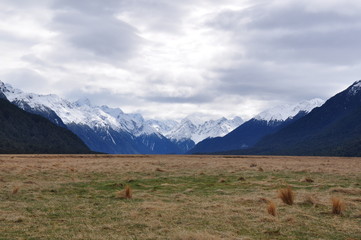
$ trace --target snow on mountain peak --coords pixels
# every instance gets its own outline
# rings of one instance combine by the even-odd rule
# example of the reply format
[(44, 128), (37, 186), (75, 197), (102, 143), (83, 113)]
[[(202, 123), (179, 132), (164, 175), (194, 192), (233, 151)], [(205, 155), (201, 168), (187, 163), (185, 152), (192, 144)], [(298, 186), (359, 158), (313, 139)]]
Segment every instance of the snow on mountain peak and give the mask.
[(197, 143), (207, 138), (212, 137), (224, 136), (225, 135), (243, 123), (243, 121), (240, 117), (236, 117), (230, 120), (223, 117), (219, 119), (213, 120), (203, 121), (198, 117), (201, 116), (196, 114), (189, 117), (189, 116), (183, 119), (179, 125), (166, 135), (168, 137), (172, 139), (178, 140), (187, 139), (185, 138), (191, 139), (196, 143)]
[(309, 112), (316, 107), (322, 106), (325, 101), (321, 99), (317, 98), (307, 101), (303, 101), (299, 103), (295, 104), (287, 104), (278, 106), (267, 110), (260, 113), (254, 117), (254, 118), (258, 120), (273, 121), (284, 121), (289, 118), (296, 116), (299, 112), (303, 111), (308, 113)]
[(157, 120), (145, 120), (142, 115), (137, 113), (131, 114), (124, 113), (120, 108), (111, 108), (107, 106), (93, 106), (88, 98), (82, 98), (74, 102), (70, 102), (55, 95), (41, 95), (29, 93), (25, 93), (20, 90), (14, 89), (11, 85), (0, 82), (0, 89), (11, 102), (16, 102), (21, 107), (25, 108), (25, 105), (28, 105), (35, 110), (41, 110), (46, 111), (50, 109), (54, 111), (62, 120), (66, 124), (73, 124), (71, 123), (86, 125), (92, 128), (111, 128), (117, 131), (125, 131), (137, 136), (144, 135), (161, 134), (175, 140), (191, 139), (197, 142), (209, 137), (223, 136), (239, 126), (244, 121), (238, 117), (231, 119), (222, 118), (214, 120), (209, 120), (211, 116), (200, 113), (195, 113), (190, 115), (183, 119), (180, 123), (173, 120), (167, 120), (163, 121)]
[(354, 82), (352, 86), (350, 87), (349, 94), (352, 95), (356, 95), (361, 89), (361, 80)]
[(79, 99), (73, 104), (75, 104), (80, 107), (80, 106), (84, 106), (85, 105), (91, 107), (89, 106), (93, 106), (92, 105), (89, 99), (85, 97)]

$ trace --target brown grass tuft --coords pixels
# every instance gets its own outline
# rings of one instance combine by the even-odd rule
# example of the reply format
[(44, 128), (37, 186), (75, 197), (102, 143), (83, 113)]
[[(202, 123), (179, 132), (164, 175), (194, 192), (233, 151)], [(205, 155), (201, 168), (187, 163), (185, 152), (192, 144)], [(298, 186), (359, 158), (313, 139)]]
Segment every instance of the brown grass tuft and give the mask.
[(125, 198), (130, 199), (132, 198), (132, 188), (131, 190), (130, 186), (127, 185), (125, 188)]
[(17, 194), (20, 189), (20, 188), (21, 187), (17, 186), (13, 188), (12, 194), (15, 194), (13, 195)]
[(131, 199), (132, 197), (132, 188), (131, 190), (130, 186), (127, 185), (124, 189), (125, 190), (119, 191), (117, 191), (116, 194), (116, 198), (125, 199)]
[(244, 181), (247, 180), (243, 177), (240, 177), (236, 180), (240, 181)]
[(267, 208), (267, 211), (270, 215), (275, 216), (276, 216), (276, 206), (274, 202), (273, 201), (269, 201)]
[(315, 181), (309, 177), (306, 177), (302, 179), (299, 181), (304, 182), (313, 183)]
[(278, 192), (278, 196), (285, 204), (292, 205), (294, 202), (295, 195), (291, 188), (289, 186), (288, 188), (280, 189)]
[(345, 207), (343, 200), (342, 200), (339, 198), (334, 197), (331, 199), (332, 203), (332, 213), (335, 214), (340, 215), (344, 211)]

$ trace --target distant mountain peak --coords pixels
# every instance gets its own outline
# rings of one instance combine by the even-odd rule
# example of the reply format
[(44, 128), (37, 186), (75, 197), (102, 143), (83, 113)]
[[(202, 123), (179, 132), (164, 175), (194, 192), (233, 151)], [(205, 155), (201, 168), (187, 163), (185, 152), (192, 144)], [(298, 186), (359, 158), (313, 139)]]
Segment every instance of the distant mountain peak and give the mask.
[(228, 119), (224, 117), (214, 120), (201, 120), (205, 116), (201, 114), (192, 114), (183, 119), (179, 125), (166, 135), (169, 138), (177, 140), (181, 140), (186, 138), (191, 139), (196, 143), (197, 143), (207, 138), (212, 137), (216, 137), (223, 136), (233, 130), (244, 122), (240, 117), (235, 117), (232, 119)]
[(4, 94), (8, 92), (8, 93), (12, 92), (10, 93), (18, 93), (16, 94), (22, 93), (22, 91), (18, 89), (14, 89), (12, 86), (12, 85), (5, 83), (1, 81), (0, 82), (0, 91), (4, 93)]
[(349, 91), (348, 91), (350, 95), (356, 95), (361, 89), (361, 80), (357, 80), (359, 81), (356, 81), (350, 86)]
[(78, 107), (83, 106), (90, 106), (88, 107), (92, 106), (91, 102), (90, 101), (87, 97), (85, 97), (78, 99), (75, 103), (75, 105), (80, 106)]
[(321, 99), (317, 98), (306, 101), (304, 101), (294, 104), (288, 104), (280, 105), (264, 111), (260, 113), (254, 117), (256, 120), (275, 121), (284, 121), (295, 116), (300, 112), (304, 112), (308, 113), (309, 112), (316, 107), (322, 106), (325, 101)]

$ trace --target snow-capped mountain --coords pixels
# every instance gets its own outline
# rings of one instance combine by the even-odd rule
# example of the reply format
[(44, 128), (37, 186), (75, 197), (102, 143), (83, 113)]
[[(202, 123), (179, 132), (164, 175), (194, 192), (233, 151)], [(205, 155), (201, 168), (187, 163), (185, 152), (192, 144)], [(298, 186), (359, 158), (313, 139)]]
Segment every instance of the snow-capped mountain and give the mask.
[(14, 89), (11, 85), (0, 82), (0, 91), (7, 97), (9, 101), (18, 106), (26, 111), (40, 115), (47, 118), (56, 124), (67, 128), (74, 132), (78, 136), (94, 151), (110, 153), (180, 153), (181, 150), (171, 141), (157, 132), (157, 130), (146, 124), (146, 122), (140, 114), (126, 114), (120, 109), (103, 106), (93, 106), (88, 99), (81, 99), (75, 102), (71, 102), (54, 95), (42, 95), (30, 93), (25, 93), (18, 89)]
[(308, 101), (304, 101), (297, 104), (289, 105), (282, 105), (262, 112), (238, 127), (223, 137), (208, 138), (198, 143), (194, 148), (190, 150), (190, 153), (203, 153), (220, 152), (247, 148), (251, 147), (259, 141), (263, 137), (269, 134), (271, 134), (286, 126), (296, 120), (304, 116), (313, 109), (322, 105), (324, 101), (320, 99), (313, 99)]
[(249, 154), (272, 155), (295, 155), (300, 156), (304, 155), (309, 156), (361, 156), (361, 150), (361, 81), (357, 81), (343, 91), (335, 95), (329, 99), (321, 106), (313, 110), (308, 114), (278, 131), (265, 137), (250, 149), (241, 151), (232, 152), (232, 154)]
[(192, 139), (196, 143), (202, 140), (210, 137), (214, 137), (223, 136), (230, 132), (243, 123), (243, 121), (240, 117), (236, 117), (232, 119), (222, 118), (215, 120), (210, 120), (203, 122), (196, 118), (192, 117), (187, 117), (182, 120), (178, 126), (171, 131), (164, 134), (169, 138), (177, 140), (188, 139)]
[(56, 95), (51, 94), (47, 95), (42, 95), (31, 93), (26, 93), (0, 81), (0, 92), (6, 96), (9, 101), (26, 111), (43, 116), (58, 125), (69, 129), (79, 136), (93, 151), (112, 153), (184, 153), (194, 146), (193, 139), (198, 142), (204, 138), (224, 135), (239, 125), (242, 120), (239, 117), (232, 120), (222, 119), (203, 122), (194, 118), (190, 121), (191, 117), (180, 122), (169, 120), (145, 120), (141, 114), (132, 114), (124, 113), (120, 108), (111, 108), (107, 106), (96, 106), (92, 105), (89, 99), (83, 98), (73, 102), (63, 99)]
[(295, 116), (300, 112), (302, 111), (307, 113), (309, 112), (316, 107), (319, 107), (323, 105), (325, 101), (321, 99), (317, 98), (306, 101), (303, 101), (299, 103), (293, 104), (288, 104), (277, 106), (275, 107), (262, 112), (255, 116), (254, 118), (258, 120), (273, 121), (284, 121)]
[(118, 108), (112, 108), (105, 106), (93, 106), (88, 98), (79, 99), (77, 102), (71, 102), (52, 94), (48, 95), (41, 95), (30, 93), (25, 93), (18, 89), (15, 89), (9, 84), (0, 83), (0, 89), (6, 96), (10, 102), (14, 102), (22, 108), (24, 109), (24, 105), (29, 105), (33, 110), (46, 111), (50, 109), (54, 111), (62, 120), (66, 124), (81, 124), (86, 125), (92, 128), (111, 128), (117, 131), (125, 131), (137, 136), (144, 134), (148, 135), (151, 134), (158, 134), (157, 130), (148, 125), (144, 119), (140, 114), (127, 114)]

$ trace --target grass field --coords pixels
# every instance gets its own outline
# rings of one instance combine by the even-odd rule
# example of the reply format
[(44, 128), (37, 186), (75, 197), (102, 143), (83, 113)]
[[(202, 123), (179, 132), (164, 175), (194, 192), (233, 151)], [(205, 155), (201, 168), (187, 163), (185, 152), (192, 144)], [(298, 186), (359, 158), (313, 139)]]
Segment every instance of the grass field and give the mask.
[[(183, 240), (220, 239), (361, 239), (361, 158), (302, 157), (202, 156), (85, 155), (0, 155), (0, 239), (177, 239)], [(291, 187), (295, 195), (293, 205), (287, 205), (278, 198), (278, 189)], [(331, 197), (342, 201), (341, 214), (333, 214)], [(132, 190), (132, 199), (122, 198), (123, 190), (128, 185)], [(267, 212), (271, 201), (275, 204), (275, 217)]]

